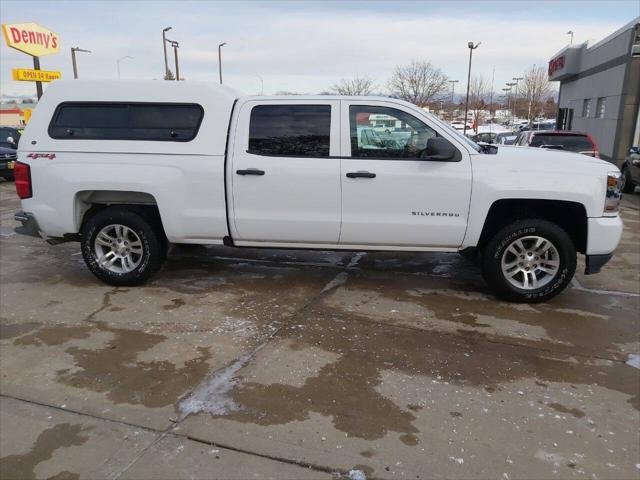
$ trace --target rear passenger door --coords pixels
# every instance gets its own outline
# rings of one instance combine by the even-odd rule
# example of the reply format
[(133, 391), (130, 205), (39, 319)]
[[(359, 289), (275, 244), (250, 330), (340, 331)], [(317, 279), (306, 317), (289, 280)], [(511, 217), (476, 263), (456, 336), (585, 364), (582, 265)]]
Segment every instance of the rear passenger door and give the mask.
[(239, 109), (233, 141), (232, 163), (227, 170), (227, 181), (232, 190), (232, 235), (237, 244), (337, 244), (340, 231), (341, 211), (339, 141), (339, 101), (256, 100), (243, 103)]

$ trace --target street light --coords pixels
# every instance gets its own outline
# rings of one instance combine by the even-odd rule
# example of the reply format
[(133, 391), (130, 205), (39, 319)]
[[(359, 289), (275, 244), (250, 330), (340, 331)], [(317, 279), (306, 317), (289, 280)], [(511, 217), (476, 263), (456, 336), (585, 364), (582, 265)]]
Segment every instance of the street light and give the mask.
[(260, 81), (261, 86), (260, 95), (263, 95), (264, 93), (264, 84), (263, 79), (260, 75), (256, 75), (256, 76)]
[(222, 84), (222, 72), (221, 53), (221, 48), (227, 44), (226, 42), (225, 42), (218, 45), (219, 68), (219, 83)]
[[(513, 90), (513, 87), (517, 85), (516, 84), (515, 82), (507, 82), (506, 85), (507, 86), (509, 87), (509, 91)], [(514, 119), (513, 105), (511, 109), (511, 113), (512, 123)], [(513, 94), (510, 95), (510, 96), (513, 101)]]
[(467, 122), (468, 108), (469, 98), (470, 80), (472, 60), (472, 56), (473, 50), (477, 49), (482, 42), (475, 44), (472, 42), (468, 42), (468, 47), (470, 51), (469, 59), (468, 76), (467, 88), (466, 95), (465, 110), (464, 125), (463, 134), (466, 134)]
[(120, 79), (120, 62), (125, 59), (133, 59), (134, 57), (128, 55), (120, 58), (116, 61), (117, 65), (117, 69), (118, 79)]
[[(502, 91), (505, 92), (505, 96), (507, 101), (507, 110), (512, 117), (511, 113), (510, 97), (509, 93), (511, 90), (510, 86), (509, 88), (503, 88)], [(513, 123), (513, 118), (512, 118), (511, 123)]]
[(172, 29), (172, 27), (167, 27), (162, 30), (163, 46), (164, 57), (165, 71), (165, 80), (168, 80), (169, 75), (168, 64), (167, 54), (166, 43), (167, 41), (166, 36), (166, 32)]
[(570, 45), (572, 45), (573, 41), (574, 32), (571, 30), (565, 33), (568, 35), (570, 35)]
[(515, 93), (514, 112), (514, 113), (517, 118), (517, 112), (518, 92), (518, 85), (520, 80), (523, 80), (523, 77), (514, 77), (511, 79), (515, 81)]
[(77, 79), (78, 77), (76, 58), (76, 52), (91, 53), (91, 51), (79, 48), (80, 47), (72, 47), (71, 49), (72, 63), (73, 69), (74, 79)]
[(455, 83), (457, 83), (460, 81), (456, 80), (449, 80), (449, 83), (451, 83), (452, 90), (451, 91), (451, 107), (452, 105), (451, 114), (451, 121), (453, 121), (453, 116), (454, 106), (453, 108), (454, 102), (454, 91)]

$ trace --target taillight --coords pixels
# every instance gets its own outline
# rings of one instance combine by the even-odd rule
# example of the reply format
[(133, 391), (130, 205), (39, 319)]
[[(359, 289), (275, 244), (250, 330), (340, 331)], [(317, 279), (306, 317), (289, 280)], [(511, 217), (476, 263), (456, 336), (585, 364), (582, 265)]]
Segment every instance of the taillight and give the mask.
[(32, 197), (32, 188), (31, 181), (30, 166), (27, 164), (19, 162), (16, 162), (14, 166), (14, 176), (16, 192), (20, 199), (26, 199)]
[(599, 151), (598, 147), (596, 143), (590, 135), (587, 135), (588, 140), (591, 142), (592, 146), (592, 153), (593, 157), (597, 158), (601, 158), (599, 156)]

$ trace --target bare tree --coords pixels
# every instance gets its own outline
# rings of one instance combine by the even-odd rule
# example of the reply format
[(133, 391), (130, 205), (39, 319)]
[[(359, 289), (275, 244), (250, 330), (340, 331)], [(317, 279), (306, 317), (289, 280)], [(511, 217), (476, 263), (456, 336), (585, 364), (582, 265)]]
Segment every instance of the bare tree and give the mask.
[(367, 76), (361, 77), (357, 75), (350, 79), (343, 78), (338, 82), (334, 83), (330, 88), (331, 92), (341, 95), (358, 96), (368, 95), (372, 93), (375, 86), (375, 81)]
[(551, 88), (547, 71), (544, 67), (533, 65), (524, 75), (519, 92), (526, 101), (528, 106), (528, 111), (527, 120), (531, 123), (535, 116), (543, 110), (543, 104), (551, 92)]
[(175, 77), (173, 73), (170, 69), (168, 69), (164, 76), (164, 80), (175, 80)]
[(393, 95), (412, 103), (420, 107), (424, 107), (438, 96), (447, 92), (448, 88), (447, 82), (448, 78), (440, 69), (434, 66), (428, 61), (420, 61), (414, 60), (408, 65), (396, 66), (388, 85)]
[[(472, 113), (478, 125), (481, 121), (480, 115), (482, 110), (484, 110), (487, 105), (485, 100), (489, 93), (489, 84), (487, 79), (482, 75), (472, 77), (469, 88), (469, 109)], [(477, 131), (477, 126), (475, 130)]]

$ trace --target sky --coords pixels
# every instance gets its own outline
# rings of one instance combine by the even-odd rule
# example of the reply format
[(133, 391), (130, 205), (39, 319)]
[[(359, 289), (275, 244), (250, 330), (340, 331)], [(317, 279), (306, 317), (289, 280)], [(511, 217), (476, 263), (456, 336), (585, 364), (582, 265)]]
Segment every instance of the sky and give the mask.
[[(640, 0), (620, 1), (447, 1), (268, 1), (155, 1), (149, 0), (127, 1), (55, 1), (1, 0), (0, 17), (3, 23), (36, 22), (56, 32), (61, 36), (61, 48), (58, 54), (41, 57), (41, 69), (61, 71), (63, 79), (72, 79), (70, 47), (92, 50), (91, 54), (77, 54), (80, 79), (117, 79), (117, 59), (130, 56), (120, 62), (121, 77), (129, 79), (161, 79), (164, 72), (161, 29), (171, 26), (168, 37), (180, 42), (179, 57), (181, 77), (189, 80), (218, 82), (218, 44), (223, 43), (223, 83), (248, 94), (272, 94), (276, 92), (320, 93), (342, 78), (367, 75), (376, 81), (376, 91), (383, 93), (395, 66), (409, 63), (413, 59), (430, 61), (452, 79), (457, 79), (456, 91), (461, 92), (466, 86), (469, 41), (482, 42), (473, 57), (473, 74), (483, 74), (490, 82), (494, 71), (494, 90), (498, 91), (509, 81), (533, 65), (546, 65), (551, 57), (569, 43), (568, 30), (574, 31), (574, 43), (598, 41), (640, 15)], [(3, 38), (0, 53), (0, 92), (4, 95), (29, 95), (35, 92), (34, 83), (13, 81), (11, 75), (12, 68), (32, 68), (30, 56), (8, 48)], [(175, 71), (171, 54), (169, 67)]]

